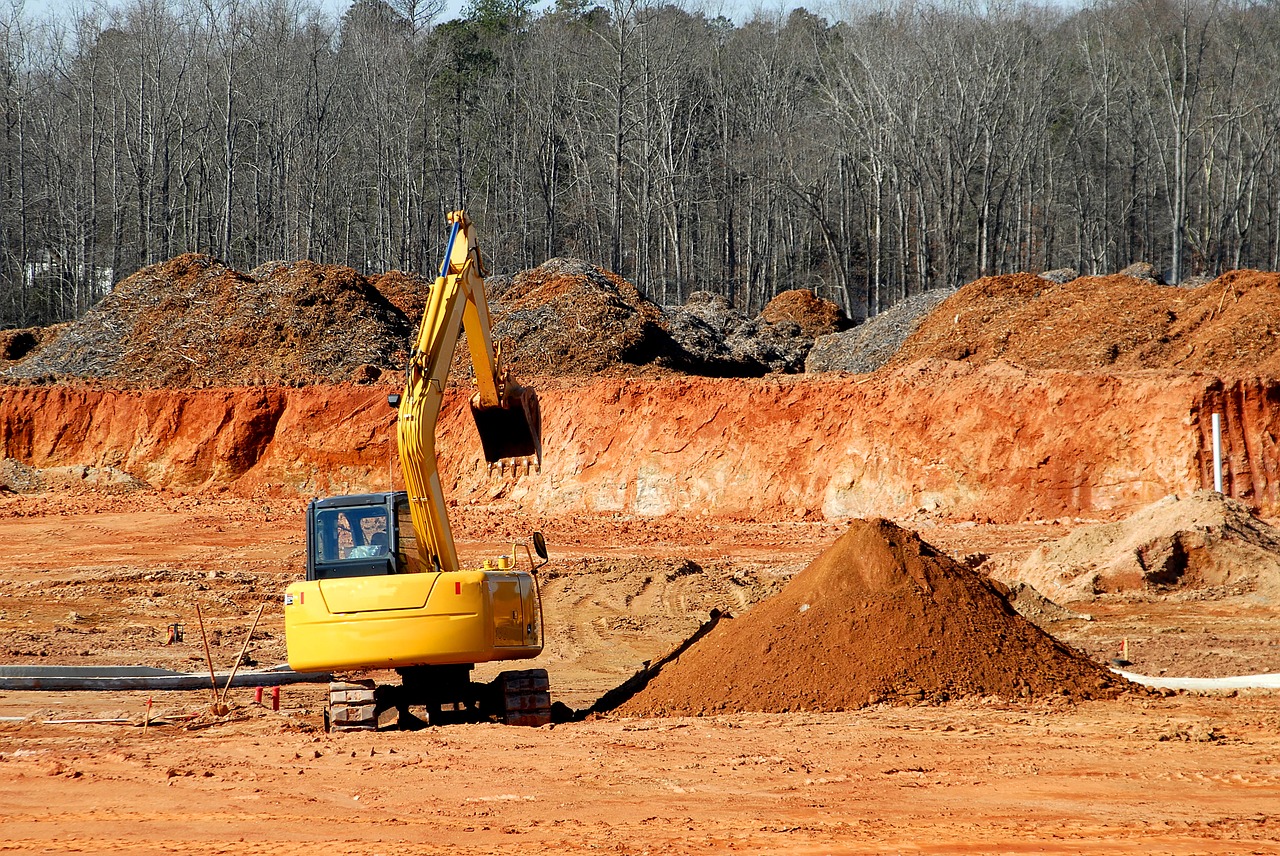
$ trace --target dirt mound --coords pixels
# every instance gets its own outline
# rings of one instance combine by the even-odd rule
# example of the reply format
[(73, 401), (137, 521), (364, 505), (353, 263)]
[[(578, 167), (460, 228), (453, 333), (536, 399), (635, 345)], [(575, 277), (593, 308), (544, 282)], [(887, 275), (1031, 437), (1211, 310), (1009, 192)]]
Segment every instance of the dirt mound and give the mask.
[(1174, 368), (1189, 371), (1227, 371), (1274, 377), (1280, 375), (1280, 274), (1241, 270), (1226, 273), (1201, 288), (1166, 288), (1148, 279), (1121, 275), (1077, 278), (1061, 284), (1030, 274), (989, 277), (967, 284), (936, 310), (905, 343), (893, 361), (897, 366), (927, 357), (984, 362), (1002, 360), (1028, 368), (1081, 370)]
[(656, 364), (674, 368), (687, 368), (688, 356), (670, 337), (662, 310), (622, 277), (577, 259), (559, 257), (515, 276), (500, 305), (494, 307), (494, 336), (505, 341), (504, 351), (509, 366), (520, 376), (612, 373), (623, 367)]
[(1091, 616), (1071, 611), (1047, 598), (1033, 587), (1025, 582), (1016, 582), (1008, 588), (1006, 598), (1012, 607), (1021, 615), (1039, 626), (1063, 620), (1091, 620)]
[(12, 378), (49, 376), (105, 379), (130, 387), (180, 387), (213, 385), (294, 384), (346, 381), (364, 367), (390, 368), (400, 365), (409, 331), (405, 318), (353, 269), (304, 261), (290, 264), (276, 262), (256, 269), (257, 277), (232, 270), (207, 255), (188, 254), (145, 268), (118, 284), (108, 296), (34, 356), (5, 372)]
[(19, 493), (38, 493), (45, 491), (45, 486), (41, 478), (40, 471), (22, 461), (11, 458), (0, 458), (0, 493), (6, 492)]
[(1082, 698), (1114, 695), (1124, 683), (1101, 666), (1059, 643), (1016, 613), (991, 582), (935, 550), (916, 535), (882, 519), (854, 522), (843, 536), (780, 592), (738, 619), (724, 621), (652, 678), (646, 687), (616, 710), (623, 715), (695, 715), (747, 711), (836, 710), (857, 708), (880, 701), (938, 701), (973, 695), (1016, 698), (1060, 693)]
[(790, 321), (796, 323), (805, 337), (815, 339), (820, 336), (837, 333), (849, 327), (851, 323), (843, 310), (834, 302), (817, 297), (812, 291), (805, 289), (794, 289), (780, 293), (767, 304), (759, 315), (760, 319), (773, 325), (781, 321)]
[(805, 371), (813, 373), (831, 371), (866, 373), (874, 371), (889, 361), (898, 351), (906, 339), (941, 302), (953, 293), (948, 289), (936, 289), (908, 297), (854, 329), (818, 338), (805, 360)]
[(90, 492), (100, 494), (116, 494), (147, 490), (150, 486), (129, 474), (114, 467), (70, 466), (36, 469), (21, 461), (9, 458), (0, 458), (0, 493), (39, 493), (47, 491), (72, 492)]
[(1244, 503), (1204, 490), (1185, 498), (1169, 496), (1116, 523), (1080, 527), (1065, 537), (1035, 550), (1014, 574), (1054, 599), (1063, 602), (1089, 599), (1107, 592), (1192, 592), (1199, 596), (1219, 596), (1252, 592), (1267, 599), (1280, 596), (1280, 531), (1257, 519)]

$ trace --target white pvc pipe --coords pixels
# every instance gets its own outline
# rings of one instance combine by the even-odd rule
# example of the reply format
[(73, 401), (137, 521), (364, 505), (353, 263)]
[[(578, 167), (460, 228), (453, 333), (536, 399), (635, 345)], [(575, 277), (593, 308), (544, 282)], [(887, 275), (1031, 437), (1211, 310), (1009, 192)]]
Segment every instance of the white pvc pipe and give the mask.
[(1135, 683), (1157, 688), (1210, 691), (1217, 690), (1259, 688), (1280, 689), (1280, 673), (1261, 674), (1215, 678), (1186, 678), (1155, 676), (1148, 676), (1113, 668), (1112, 671)]
[(1220, 414), (1214, 413), (1212, 417), (1213, 447), (1214, 473), (1214, 490), (1219, 493), (1223, 492), (1221, 449), (1221, 421)]

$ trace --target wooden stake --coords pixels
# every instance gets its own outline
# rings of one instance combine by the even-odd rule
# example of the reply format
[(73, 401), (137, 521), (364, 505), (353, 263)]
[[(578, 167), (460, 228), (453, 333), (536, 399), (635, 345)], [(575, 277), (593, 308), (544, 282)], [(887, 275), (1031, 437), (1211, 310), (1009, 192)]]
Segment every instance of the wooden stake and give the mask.
[(260, 607), (249, 631), (246, 637), (242, 648), (220, 697), (217, 700), (219, 704), (225, 703), (227, 693), (249, 646), (252, 635), (255, 630), (267, 603), (263, 602)]
[(201, 634), (211, 681), (211, 689), (212, 701), (216, 707), (219, 701), (214, 670), (208, 639), (203, 621), (200, 607), (198, 602), (195, 602), (195, 609)]

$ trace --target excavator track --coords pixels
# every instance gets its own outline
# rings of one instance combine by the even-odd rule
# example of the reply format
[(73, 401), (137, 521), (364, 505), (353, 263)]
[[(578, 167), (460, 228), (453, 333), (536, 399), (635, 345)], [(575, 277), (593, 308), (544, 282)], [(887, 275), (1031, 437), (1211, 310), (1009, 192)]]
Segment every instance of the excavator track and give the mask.
[(495, 683), (501, 695), (501, 718), (505, 724), (536, 727), (551, 723), (551, 706), (548, 674), (542, 669), (502, 672)]
[(329, 700), (325, 712), (325, 730), (332, 732), (355, 731), (377, 731), (378, 712), (376, 705), (376, 686), (373, 680), (359, 680), (361, 681), (333, 682), (329, 683)]
[[(332, 682), (329, 686), (329, 698), (324, 717), (325, 729), (330, 732), (377, 731), (380, 716), (385, 710), (397, 709), (399, 728), (418, 728), (427, 725), (494, 721), (517, 726), (537, 727), (551, 723), (551, 704), (548, 675), (544, 669), (505, 671), (489, 684), (467, 684), (469, 691), (453, 697), (476, 699), (477, 703), (422, 698), (415, 692), (417, 685), (378, 685), (372, 680)], [(410, 704), (421, 704), (427, 709), (427, 719), (423, 720), (409, 713)]]

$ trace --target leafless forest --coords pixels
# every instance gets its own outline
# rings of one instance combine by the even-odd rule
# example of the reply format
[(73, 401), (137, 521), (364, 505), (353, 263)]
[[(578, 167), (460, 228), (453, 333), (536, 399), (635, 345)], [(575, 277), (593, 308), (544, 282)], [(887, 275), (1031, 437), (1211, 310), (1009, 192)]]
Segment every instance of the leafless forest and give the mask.
[(910, 3), (858, 7), (831, 21), (802, 10), (738, 23), (681, 7), (631, 0), (565, 0), (538, 12), (525, 0), (475, 0), (463, 18), (447, 21), (420, 0), (358, 0), (338, 19), (308, 0), (129, 0), (80, 12), (1, 12), (4, 126), (0, 142), (0, 328), (41, 324), (78, 316), (117, 280), (143, 265), (195, 249), (247, 270), (266, 260), (308, 258), (370, 270), (430, 270), (439, 252), (444, 211), (465, 205), (479, 222), (494, 270), (511, 272), (556, 255), (576, 255), (617, 270), (662, 304), (679, 303), (694, 290), (713, 290), (752, 310), (783, 288), (810, 287), (862, 318), (924, 288), (955, 285), (988, 273), (1073, 267), (1084, 273), (1113, 271), (1139, 260), (1153, 262), (1172, 281), (1240, 266), (1280, 269), (1280, 10), (1276, 1), (1104, 0), (1077, 12), (1014, 4)]

